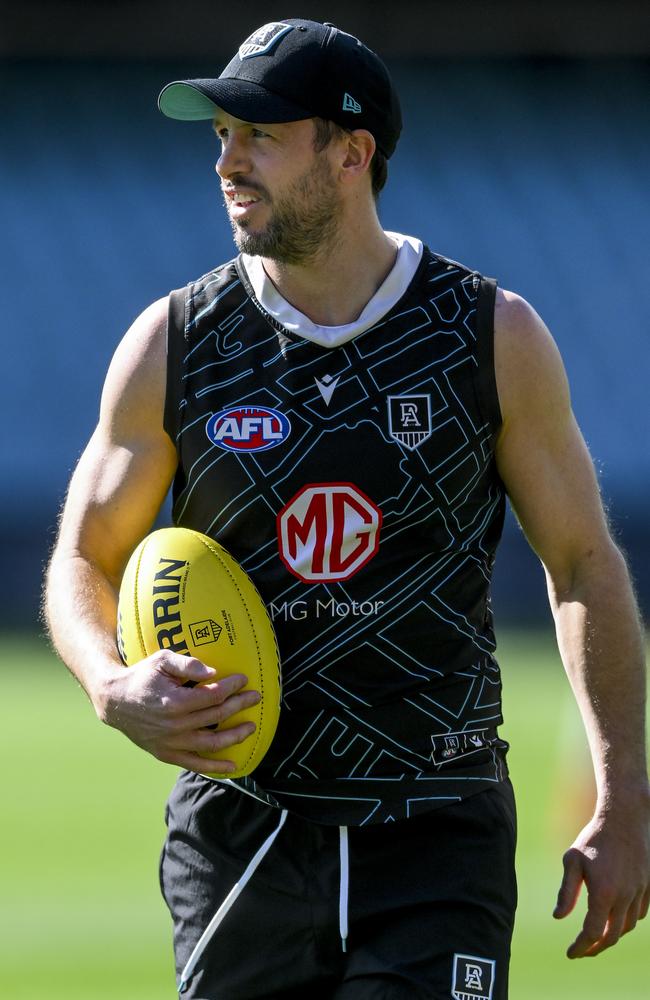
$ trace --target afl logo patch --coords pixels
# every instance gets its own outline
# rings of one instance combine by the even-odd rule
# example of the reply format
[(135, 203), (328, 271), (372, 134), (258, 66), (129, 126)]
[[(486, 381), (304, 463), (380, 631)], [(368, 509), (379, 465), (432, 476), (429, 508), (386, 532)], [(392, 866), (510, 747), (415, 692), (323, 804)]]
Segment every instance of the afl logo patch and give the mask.
[(291, 425), (287, 416), (279, 411), (271, 408), (251, 406), (240, 406), (226, 409), (212, 415), (208, 420), (206, 426), (206, 434), (212, 443), (225, 450), (237, 452), (252, 452), (268, 450), (282, 444), (291, 434)]

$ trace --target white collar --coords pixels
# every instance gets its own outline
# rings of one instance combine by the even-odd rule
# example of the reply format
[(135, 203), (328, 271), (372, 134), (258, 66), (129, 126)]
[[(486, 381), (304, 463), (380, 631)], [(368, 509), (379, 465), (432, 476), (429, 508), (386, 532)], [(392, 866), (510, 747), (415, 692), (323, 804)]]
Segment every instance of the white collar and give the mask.
[(337, 326), (323, 326), (315, 323), (285, 300), (266, 274), (260, 257), (242, 254), (241, 259), (256, 297), (262, 307), (288, 331), (325, 347), (336, 347), (352, 339), (376, 324), (402, 297), (412, 280), (422, 257), (423, 245), (419, 239), (387, 231), (387, 236), (397, 245), (398, 251), (395, 264), (380, 287), (366, 305), (357, 319), (351, 323)]

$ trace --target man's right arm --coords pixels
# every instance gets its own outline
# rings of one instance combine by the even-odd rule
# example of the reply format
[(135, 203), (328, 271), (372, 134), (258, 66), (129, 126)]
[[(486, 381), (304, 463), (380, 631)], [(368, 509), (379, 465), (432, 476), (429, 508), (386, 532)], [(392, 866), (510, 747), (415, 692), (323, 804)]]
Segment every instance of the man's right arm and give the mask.
[[(131, 667), (123, 667), (116, 645), (116, 610), (121, 577), (130, 553), (151, 528), (176, 469), (176, 448), (163, 429), (166, 370), (167, 299), (154, 303), (133, 324), (113, 356), (103, 391), (98, 425), (72, 477), (56, 545), (47, 574), (45, 610), (52, 640), (60, 656), (84, 687), (100, 719), (124, 732), (132, 741), (165, 762), (198, 771), (207, 771), (206, 761), (199, 753), (213, 752), (242, 741), (253, 731), (251, 722), (217, 731), (205, 728), (223, 723), (232, 715), (260, 699), (256, 692), (240, 690), (246, 685), (246, 676), (238, 674), (219, 680), (218, 673), (195, 659), (164, 650)], [(234, 769), (225, 762), (210, 761), (211, 774)], [(189, 681), (201, 686), (183, 686)]]

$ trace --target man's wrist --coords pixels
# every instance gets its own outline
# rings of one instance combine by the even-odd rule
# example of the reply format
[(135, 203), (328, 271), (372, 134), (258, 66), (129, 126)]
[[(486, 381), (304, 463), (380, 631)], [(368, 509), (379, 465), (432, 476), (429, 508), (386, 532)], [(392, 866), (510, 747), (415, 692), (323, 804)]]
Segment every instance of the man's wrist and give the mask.
[(127, 668), (118, 660), (108, 660), (96, 674), (88, 691), (89, 696), (99, 720), (106, 724), (111, 726), (115, 724), (115, 717), (116, 707), (120, 700), (116, 690), (124, 679), (124, 672)]
[(615, 780), (609, 779), (603, 789), (599, 791), (596, 811), (603, 815), (616, 815), (621, 816), (645, 810), (650, 818), (650, 784), (647, 774), (632, 778), (627, 776), (623, 779)]

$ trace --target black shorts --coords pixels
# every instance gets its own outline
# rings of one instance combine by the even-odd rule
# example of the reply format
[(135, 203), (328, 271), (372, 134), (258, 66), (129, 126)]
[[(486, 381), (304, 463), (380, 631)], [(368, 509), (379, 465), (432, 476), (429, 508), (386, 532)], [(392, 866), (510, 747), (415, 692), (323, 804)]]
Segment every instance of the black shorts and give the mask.
[[(186, 1000), (417, 1000), (506, 1000), (509, 956), (516, 903), (514, 864), (516, 830), (514, 799), (509, 782), (412, 819), (372, 826), (343, 828), (315, 824), (259, 803), (245, 793), (185, 774), (170, 797), (167, 816), (169, 832), (161, 860), (161, 888), (173, 918), (178, 983)], [(224, 908), (223, 903), (265, 841), (267, 851), (246, 885), (237, 887)]]

